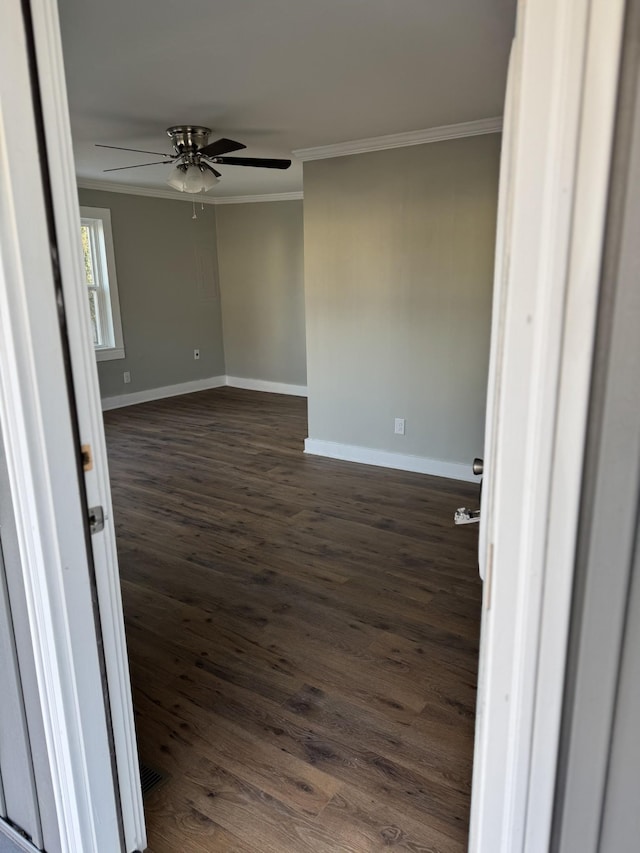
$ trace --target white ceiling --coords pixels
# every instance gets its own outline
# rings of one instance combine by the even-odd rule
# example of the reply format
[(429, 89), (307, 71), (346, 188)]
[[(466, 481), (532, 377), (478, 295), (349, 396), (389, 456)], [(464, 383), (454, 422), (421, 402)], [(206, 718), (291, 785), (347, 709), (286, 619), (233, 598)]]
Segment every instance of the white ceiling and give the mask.
[[(165, 189), (168, 165), (103, 174), (102, 169), (154, 160), (146, 155), (94, 148), (94, 142), (170, 152), (165, 128), (176, 123), (202, 124), (213, 128), (212, 140), (223, 135), (247, 144), (246, 156), (290, 157), (292, 150), (481, 119), (502, 114), (508, 55), (514, 24), (516, 0), (101, 0), (59, 0), (72, 126), (78, 178)], [(287, 172), (226, 166), (220, 168), (224, 178), (210, 194), (224, 196), (290, 192), (302, 189), (302, 164), (295, 162)]]

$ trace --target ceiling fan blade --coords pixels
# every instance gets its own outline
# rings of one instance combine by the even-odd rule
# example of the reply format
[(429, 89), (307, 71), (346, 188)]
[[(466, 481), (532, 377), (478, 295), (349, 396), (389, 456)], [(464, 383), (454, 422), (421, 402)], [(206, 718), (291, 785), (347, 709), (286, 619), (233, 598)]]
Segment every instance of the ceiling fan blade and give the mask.
[(238, 150), (245, 149), (247, 145), (225, 138), (221, 138), (201, 148), (198, 153), (208, 157), (213, 157)]
[(276, 169), (285, 169), (289, 168), (292, 160), (261, 158), (229, 157), (222, 156), (214, 158), (214, 162), (218, 164), (256, 167)]
[(150, 163), (130, 165), (131, 166), (111, 168), (103, 170), (103, 172), (107, 172), (114, 171), (136, 168), (153, 165), (161, 165), (169, 164), (173, 163), (173, 160), (166, 160), (162, 161), (157, 161)]
[(95, 147), (99, 147), (141, 153), (153, 154), (166, 157), (171, 155), (165, 152), (150, 151), (146, 150), (126, 148), (118, 146), (109, 145), (103, 144), (95, 144)]

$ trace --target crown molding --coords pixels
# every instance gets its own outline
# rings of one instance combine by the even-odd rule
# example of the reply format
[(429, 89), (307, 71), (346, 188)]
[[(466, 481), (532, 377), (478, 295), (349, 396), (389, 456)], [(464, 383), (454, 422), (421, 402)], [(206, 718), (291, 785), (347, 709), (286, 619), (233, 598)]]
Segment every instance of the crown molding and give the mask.
[(302, 191), (297, 192), (239, 196), (220, 197), (183, 193), (175, 191), (130, 185), (126, 185), (97, 180), (81, 179), (76, 182), (79, 189), (95, 190), (99, 191), (190, 202), (202, 203), (211, 205), (249, 203), (297, 200), (304, 198)]
[[(324, 159), (417, 145), (447, 140), (502, 132), (503, 117), (494, 117), (480, 120), (429, 128), (421, 130), (362, 139), (292, 151), (293, 155), (301, 162)], [(190, 202), (195, 201), (212, 205), (268, 202), (298, 200), (303, 198), (303, 191), (295, 192), (237, 196), (211, 196), (182, 193), (168, 189), (151, 188), (91, 179), (80, 179), (77, 183), (78, 188)]]
[(256, 195), (218, 197), (212, 202), (216, 205), (266, 202), (289, 201), (303, 199), (303, 191), (295, 191), (297, 192), (279, 193)]
[(202, 202), (206, 204), (215, 204), (214, 198), (198, 194), (188, 194), (175, 191), (130, 185), (117, 184), (106, 181), (86, 179), (81, 179), (76, 182), (79, 189), (93, 190), (147, 197), (159, 198), (191, 202), (193, 201)]
[(293, 155), (303, 162), (410, 146), (460, 138), (501, 132), (503, 123), (502, 117), (494, 117), (485, 119), (431, 128), (357, 140), (311, 148), (294, 150)]

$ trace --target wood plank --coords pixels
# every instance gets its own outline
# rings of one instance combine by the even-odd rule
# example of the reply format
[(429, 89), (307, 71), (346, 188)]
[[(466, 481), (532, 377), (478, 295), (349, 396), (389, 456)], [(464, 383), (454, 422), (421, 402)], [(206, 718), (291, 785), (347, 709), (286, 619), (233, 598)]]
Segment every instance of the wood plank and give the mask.
[(323, 813), (323, 823), (337, 836), (341, 833), (349, 833), (350, 837), (358, 837), (361, 850), (378, 851), (390, 848), (408, 853), (464, 853), (467, 849), (466, 840), (455, 840), (421, 821), (416, 821), (403, 810), (394, 809), (383, 799), (375, 799), (352, 786), (345, 785), (333, 799)]
[(454, 528), (451, 516), (458, 505), (477, 505), (477, 486), (305, 455), (306, 400), (224, 388), (109, 412), (105, 415), (139, 747), (145, 762), (169, 774), (168, 782), (148, 796), (147, 809), (151, 853), (219, 851), (230, 853), (368, 853), (392, 847), (413, 853), (463, 853), (466, 843), (470, 790), (481, 588), (477, 573), (477, 530)]
[(251, 849), (243, 844), (229, 832), (192, 806), (176, 811), (174, 804), (176, 799), (180, 797), (180, 788), (173, 779), (151, 792), (145, 802), (145, 813), (149, 831), (147, 853), (175, 853), (186, 849), (191, 853), (254, 853)]
[[(307, 815), (318, 815), (341, 786), (340, 781), (316, 767), (260, 737), (207, 707), (196, 704), (181, 693), (177, 702), (164, 685), (148, 691), (136, 691), (137, 710), (141, 720), (150, 717), (154, 724), (164, 729), (165, 752), (174, 752), (176, 759), (176, 767), (183, 771), (191, 765), (198, 755), (215, 755), (218, 764), (238, 777), (260, 789), (295, 811)], [(175, 743), (184, 747), (175, 752)]]

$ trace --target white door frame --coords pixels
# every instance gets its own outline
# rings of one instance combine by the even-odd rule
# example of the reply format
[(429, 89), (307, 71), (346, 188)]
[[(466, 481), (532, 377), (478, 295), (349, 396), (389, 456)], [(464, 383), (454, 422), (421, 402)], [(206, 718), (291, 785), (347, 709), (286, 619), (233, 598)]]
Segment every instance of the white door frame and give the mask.
[(481, 535), (485, 580), (470, 840), (471, 853), (539, 853), (548, 849), (553, 807), (587, 411), (618, 78), (624, 0), (532, 0), (520, 3), (512, 64), (509, 187), (502, 187), (498, 232), (504, 236), (498, 249), (496, 294), (503, 296), (501, 325), (493, 329), (488, 424), (485, 448), (486, 485)]
[[(517, 40), (511, 211), (504, 225), (508, 255), (502, 260), (507, 287), (500, 391), (497, 401), (495, 453), (487, 472), (491, 507), (485, 507), (486, 579), (470, 848), (475, 853), (538, 853), (547, 847), (551, 817), (594, 322), (616, 91), (623, 0), (530, 0), (520, 3)], [(90, 592), (77, 532), (85, 510), (70, 474), (77, 464), (68, 407), (58, 394), (64, 375), (63, 351), (50, 323), (55, 311), (46, 237), (44, 198), (34, 164), (38, 161), (19, 0), (5, 0), (0, 38), (0, 399), (0, 419), (5, 439), (48, 742), (65, 851), (109, 853), (119, 847), (105, 840), (105, 826), (112, 831), (114, 803), (98, 777), (105, 767), (106, 725), (96, 704), (97, 649), (76, 633), (73, 617)], [(118, 765), (129, 829), (144, 847), (144, 824), (132, 762), (135, 752), (110, 505), (95, 369), (83, 302), (74, 175), (55, 0), (33, 0), (35, 33), (54, 206), (82, 441), (93, 445), (96, 473), (85, 480), (90, 499), (105, 506), (110, 522), (104, 537), (94, 540), (94, 558), (109, 570), (98, 581), (114, 724)]]
[(78, 421), (82, 443), (92, 448), (93, 468), (85, 473), (85, 484), (89, 506), (103, 506), (105, 523), (103, 531), (92, 536), (93, 556), (106, 668), (124, 834), (127, 850), (143, 850), (146, 846), (146, 835), (121, 594), (108, 464), (96, 360), (90, 329), (80, 234), (80, 213), (74, 163), (58, 11), (56, 0), (30, 0), (33, 13), (35, 44), (55, 222)]
[(38, 686), (62, 850), (71, 853), (122, 849), (96, 633), (86, 540), (87, 512), (82, 499), (78, 469), (78, 454), (70, 406), (63, 345), (59, 324), (36, 123), (33, 106), (25, 24), (20, 0), (5, 0), (0, 31), (0, 293), (0, 414)]
[[(25, 16), (21, 0), (5, 0), (0, 33), (0, 423), (4, 439), (48, 754), (63, 853), (112, 853), (145, 848), (146, 843), (106, 461), (95, 359), (89, 333), (88, 307), (83, 289), (79, 221), (56, 0), (33, 1), (31, 16)], [(91, 537), (108, 685), (108, 703), (104, 699), (100, 647), (97, 641), (92, 566), (87, 549), (88, 505), (103, 505), (107, 518), (104, 532)], [(47, 191), (51, 193), (67, 335), (61, 336), (49, 236)], [(50, 184), (45, 187), (41, 174), (42, 143), (38, 118), (38, 93), (41, 100)], [(80, 443), (92, 445), (94, 466), (84, 477), (79, 473)], [(31, 22), (34, 28), (35, 54), (39, 86), (35, 90), (29, 52)], [(65, 345), (71, 354), (72, 388), (68, 381)], [(117, 773), (112, 762), (111, 725)]]

